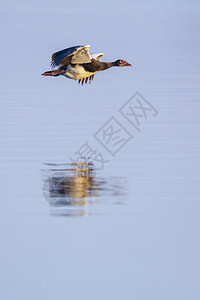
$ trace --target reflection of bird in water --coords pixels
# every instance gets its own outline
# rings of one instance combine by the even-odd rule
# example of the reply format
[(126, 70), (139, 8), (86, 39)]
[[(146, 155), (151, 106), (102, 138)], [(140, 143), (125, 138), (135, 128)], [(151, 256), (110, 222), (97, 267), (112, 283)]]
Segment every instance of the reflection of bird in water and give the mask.
[(63, 198), (67, 199), (66, 204), (71, 205), (87, 205), (87, 197), (98, 197), (100, 188), (98, 184), (94, 179), (94, 174), (93, 165), (89, 163), (73, 163), (69, 169), (65, 170), (65, 175), (68, 171), (68, 174), (64, 176), (55, 176), (51, 177), (49, 181), (50, 185), (49, 188), (51, 197), (56, 198), (56, 203), (53, 201), (54, 205), (56, 204), (63, 203)]
[(50, 204), (51, 214), (55, 215), (72, 216), (81, 216), (91, 214), (98, 214), (99, 205), (93, 205), (96, 204), (104, 203), (109, 199), (109, 203), (120, 204), (124, 203), (122, 199), (125, 195), (123, 190), (126, 185), (126, 181), (124, 181), (122, 177), (113, 177), (107, 178), (95, 177), (96, 173), (93, 163), (86, 163), (78, 162), (80, 163), (64, 164), (45, 164), (49, 168), (43, 169), (45, 177), (43, 188), (43, 195), (46, 201)]
[(89, 45), (85, 46), (76, 46), (65, 49), (57, 52), (52, 55), (52, 59), (51, 66), (54, 67), (58, 66), (58, 69), (46, 72), (41, 75), (48, 76), (57, 76), (62, 75), (68, 78), (77, 80), (82, 83), (92, 82), (95, 73), (105, 70), (114, 66), (122, 67), (125, 66), (133, 66), (124, 60), (119, 59), (113, 62), (101, 62), (100, 59), (105, 54), (101, 53), (97, 53), (91, 54), (89, 52)]
[[(92, 165), (84, 163), (78, 163), (76, 164), (72, 164), (74, 168), (72, 169), (73, 173), (74, 174), (70, 177), (66, 177), (66, 182), (64, 180), (64, 185), (67, 183), (70, 183), (70, 186), (69, 193), (72, 198), (76, 198), (76, 204), (78, 205), (86, 203), (86, 197), (91, 196), (91, 192), (90, 188), (94, 185), (94, 181)], [(78, 199), (82, 199), (79, 202)], [(93, 188), (92, 191), (94, 191)]]

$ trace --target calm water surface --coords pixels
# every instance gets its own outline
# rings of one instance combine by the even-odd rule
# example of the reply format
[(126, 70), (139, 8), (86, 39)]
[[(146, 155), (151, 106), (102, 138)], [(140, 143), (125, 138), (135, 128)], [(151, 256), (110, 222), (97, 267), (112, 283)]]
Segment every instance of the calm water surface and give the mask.
[[(200, 298), (199, 285), (199, 255), (200, 251), (199, 230), (200, 226), (199, 209), (200, 122), (199, 85), (200, 66), (199, 53), (200, 39), (199, 35), (200, 11), (198, 1), (180, 3), (178, 1), (159, 4), (155, 1), (151, 4), (127, 1), (126, 5), (112, 2), (103, 2), (95, 15), (91, 6), (82, 3), (67, 5), (63, 2), (56, 6), (52, 0), (42, 4), (35, 0), (30, 6), (21, 0), (18, 4), (4, 3), (1, 17), (3, 62), (1, 77), (1, 155), (1, 204), (0, 291), (1, 299), (114, 299), (167, 299), (196, 300)], [(105, 61), (121, 58), (133, 64), (134, 68), (112, 69), (96, 75), (92, 85), (81, 86), (65, 78), (45, 78), (39, 75), (49, 69), (50, 54), (60, 49), (82, 43), (91, 45), (91, 52), (105, 52)], [(130, 122), (121, 112), (122, 107), (130, 108), (128, 100), (137, 92), (146, 100), (146, 116), (141, 109), (137, 108), (140, 124)], [(88, 165), (77, 166), (71, 159), (92, 154), (77, 154), (86, 142), (90, 145), (93, 155), (92, 163), (97, 165), (99, 171)], [(102, 132), (107, 133), (112, 129), (120, 130), (110, 146), (109, 134), (102, 143)], [(97, 21), (104, 11), (104, 22), (100, 25)], [(74, 24), (72, 28), (64, 33), (64, 28), (69, 28), (69, 24)], [(74, 25), (75, 12), (78, 21)]]

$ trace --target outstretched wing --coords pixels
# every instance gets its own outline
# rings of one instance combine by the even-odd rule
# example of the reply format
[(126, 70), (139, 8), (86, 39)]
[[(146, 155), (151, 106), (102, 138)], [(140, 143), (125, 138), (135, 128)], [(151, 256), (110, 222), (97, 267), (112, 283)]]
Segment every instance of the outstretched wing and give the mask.
[(88, 63), (91, 62), (92, 58), (89, 53), (89, 49), (90, 45), (86, 45), (88, 46), (76, 46), (65, 49), (57, 52), (52, 55), (52, 58), (51, 67), (60, 66), (65, 66), (71, 63), (74, 64)]
[(104, 53), (92, 53), (91, 56), (92, 58), (97, 60), (100, 61), (102, 56), (104, 56)]
[(70, 57), (74, 52), (83, 47), (83, 46), (78, 45), (80, 46), (76, 46), (65, 49), (57, 52), (52, 55), (51, 67), (59, 66), (62, 65), (62, 61), (67, 57), (69, 56)]

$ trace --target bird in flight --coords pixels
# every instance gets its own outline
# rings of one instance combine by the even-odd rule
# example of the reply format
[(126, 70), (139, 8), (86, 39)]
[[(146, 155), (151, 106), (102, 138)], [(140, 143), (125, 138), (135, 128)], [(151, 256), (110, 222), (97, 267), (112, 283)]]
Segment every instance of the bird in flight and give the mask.
[[(90, 84), (96, 73), (105, 70), (114, 66), (122, 67), (127, 66), (133, 66), (124, 60), (120, 59), (113, 62), (101, 62), (101, 57), (105, 54), (101, 53), (96, 53), (90, 54), (89, 51), (90, 45), (85, 46), (76, 46), (65, 49), (57, 52), (52, 55), (51, 68), (52, 66), (53, 70), (45, 72), (41, 75), (48, 76), (57, 76), (62, 75), (68, 78), (72, 79), (77, 80), (83, 84), (89, 82)], [(56, 68), (58, 69), (53, 69)]]

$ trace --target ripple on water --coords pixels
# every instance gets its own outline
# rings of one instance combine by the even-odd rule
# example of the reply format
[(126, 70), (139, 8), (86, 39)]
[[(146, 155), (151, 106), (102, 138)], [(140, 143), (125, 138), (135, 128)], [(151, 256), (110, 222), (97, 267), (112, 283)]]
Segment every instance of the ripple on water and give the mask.
[(44, 164), (45, 167), (42, 169), (43, 179), (43, 193), (44, 199), (50, 204), (50, 214), (57, 216), (75, 216), (98, 215), (102, 213), (102, 205), (104, 204), (115, 205), (124, 204), (125, 188), (126, 178), (120, 177), (116, 177), (102, 178), (97, 176), (97, 170), (95, 170), (93, 163), (83, 162), (78, 163), (60, 164)]

